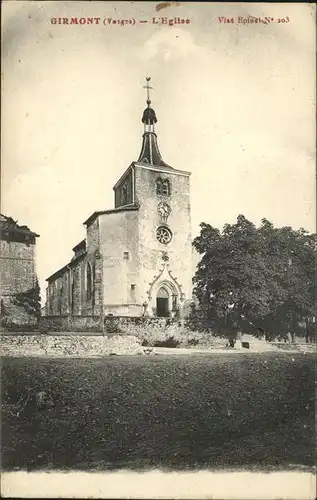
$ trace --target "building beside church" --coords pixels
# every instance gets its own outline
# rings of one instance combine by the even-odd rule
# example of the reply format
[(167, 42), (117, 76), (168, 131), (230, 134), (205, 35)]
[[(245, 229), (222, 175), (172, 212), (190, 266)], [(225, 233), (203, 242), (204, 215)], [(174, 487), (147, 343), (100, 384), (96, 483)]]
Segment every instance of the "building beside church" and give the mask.
[(0, 264), (0, 303), (1, 323), (5, 320), (15, 323), (26, 323), (34, 321), (34, 317), (30, 315), (27, 309), (22, 307), (23, 297), (29, 298), (35, 289), (37, 281), (35, 258), (36, 240), (39, 235), (32, 231), (26, 225), (20, 225), (10, 217), (0, 214)]
[(46, 310), (46, 315), (69, 315), (100, 316), (104, 315), (127, 316), (172, 316), (183, 317), (192, 297), (193, 256), (191, 232), (190, 172), (173, 168), (162, 159), (155, 130), (157, 119), (155, 112), (151, 105), (147, 78), (147, 105), (142, 117), (144, 129), (141, 151), (137, 161), (133, 161), (118, 180), (114, 187), (114, 209), (95, 212), (84, 222), (87, 237), (73, 248), (74, 255), (69, 263), (48, 278)]

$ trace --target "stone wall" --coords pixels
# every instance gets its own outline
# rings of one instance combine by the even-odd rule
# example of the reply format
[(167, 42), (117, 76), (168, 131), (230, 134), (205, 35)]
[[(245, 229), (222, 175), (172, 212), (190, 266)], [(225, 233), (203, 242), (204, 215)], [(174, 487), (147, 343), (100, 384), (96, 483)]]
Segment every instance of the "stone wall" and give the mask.
[(74, 336), (70, 335), (66, 336), (30, 335), (19, 336), (2, 335), (0, 338), (0, 350), (1, 356), (22, 357), (20, 356), (43, 357), (97, 357), (111, 355), (130, 355), (143, 354), (143, 350), (137, 338), (132, 336), (112, 336), (111, 338), (100, 336)]
[(1, 266), (0, 270), (1, 288), (1, 294), (5, 296), (11, 296), (17, 293), (26, 291), (34, 286), (35, 280), (35, 245), (17, 242), (13, 242), (0, 240), (0, 250)]
[(70, 295), (70, 290), (69, 277), (70, 275), (68, 269), (63, 274), (50, 283), (47, 292), (47, 314), (53, 315), (60, 314), (67, 314), (69, 309)]
[(100, 251), (102, 255), (103, 267), (103, 290), (104, 310), (105, 314), (110, 313), (130, 316), (142, 313), (142, 309), (136, 306), (140, 305), (140, 290), (137, 264), (138, 264), (138, 211), (128, 211), (126, 212), (121, 212), (106, 214), (100, 216)]
[(6, 333), (31, 332), (49, 333), (54, 332), (58, 332), (87, 333), (91, 332), (98, 333), (102, 333), (102, 328), (99, 316), (62, 316), (58, 315), (56, 316), (43, 316), (36, 322), (21, 321), (11, 325), (2, 325), (0, 331)]
[(2, 314), (1, 321), (0, 332), (3, 328), (14, 329), (19, 328), (20, 326), (29, 328), (33, 329), (36, 328), (37, 320), (35, 316), (31, 315), (22, 307), (18, 305), (14, 304), (14, 296), (10, 297), (5, 297), (2, 303), (2, 309), (5, 312)]
[[(194, 330), (188, 320), (172, 318), (157, 317), (117, 316), (107, 315), (104, 319), (104, 327), (102, 327), (100, 316), (87, 316), (81, 315), (75, 316), (67, 315), (63, 316), (55, 315), (41, 317), (38, 324), (33, 326), (30, 330), (27, 323), (19, 325), (18, 331), (23, 331), (25, 326), (25, 331), (40, 331), (43, 333), (58, 332), (86, 333), (85, 332), (105, 333), (129, 335), (136, 335), (139, 337), (152, 336), (161, 333), (168, 336), (184, 334)], [(208, 330), (207, 325), (204, 333), (210, 333), (210, 327)]]
[(154, 346), (159, 346), (170, 345), (171, 347), (180, 346), (210, 345), (213, 344), (226, 343), (226, 339), (216, 337), (212, 331), (208, 322), (199, 331), (189, 320), (176, 318), (125, 316), (113, 316), (109, 315), (105, 316), (103, 326), (100, 320), (100, 316), (43, 316), (37, 325), (20, 325), (19, 328), (3, 329), (4, 333), (9, 333), (13, 336), (22, 333), (38, 332), (49, 335), (55, 333), (61, 336), (68, 332), (74, 336), (87, 335), (101, 335), (109, 336), (113, 335), (124, 336), (133, 336), (139, 339), (139, 341), (145, 345)]
[(81, 314), (82, 306), (82, 296), (85, 292), (85, 281), (84, 277), (85, 269), (85, 264), (86, 260), (84, 259), (78, 261), (72, 268), (72, 274), (71, 278), (72, 288), (72, 299), (71, 308), (74, 315), (78, 315)]
[(44, 332), (55, 332), (53, 331), (62, 332), (87, 332), (91, 331), (96, 332), (100, 332), (102, 329), (100, 325), (100, 316), (45, 316), (40, 319), (39, 325), (39, 329)]
[(115, 189), (115, 208), (116, 208), (127, 205), (133, 203), (133, 185), (132, 172), (130, 168), (128, 172), (126, 175), (125, 175), (119, 184)]
[(105, 332), (110, 331), (118, 333), (130, 333), (134, 334), (134, 332), (154, 330), (159, 330), (176, 329), (185, 328), (185, 321), (161, 317), (136, 317), (114, 316), (106, 316), (104, 320), (104, 328)]
[(34, 288), (36, 281), (35, 254), (35, 244), (23, 242), (0, 240), (0, 276), (1, 298), (1, 315), (20, 323), (27, 323), (33, 320), (26, 312), (23, 308), (14, 305), (14, 300), (17, 294), (26, 292)]
[(104, 322), (104, 330), (105, 334), (131, 335), (137, 337), (143, 345), (156, 346), (168, 346), (172, 347), (181, 346), (192, 346), (199, 345), (224, 344), (227, 342), (224, 339), (216, 338), (211, 331), (199, 332), (191, 330), (187, 320), (174, 318), (152, 317), (111, 317), (107, 316)]
[[(176, 294), (178, 306), (182, 306), (182, 301), (192, 299), (193, 260), (192, 253), (190, 203), (190, 188), (189, 175), (171, 171), (167, 173), (149, 169), (136, 165), (135, 170), (136, 201), (140, 204), (139, 215), (139, 246), (138, 250), (139, 260), (139, 284), (141, 292), (140, 303), (148, 302), (147, 314), (156, 316), (156, 295), (158, 290), (163, 282), (171, 284), (170, 296)], [(156, 237), (156, 230), (162, 224), (168, 226), (173, 233), (173, 237), (170, 243), (166, 245), (159, 242)], [(156, 182), (160, 177), (169, 180), (171, 192), (169, 196), (160, 195), (156, 193)], [(172, 211), (165, 223), (158, 211), (158, 202), (168, 203)], [(161, 275), (163, 266), (168, 267), (166, 275)], [(163, 256), (166, 260), (162, 263)]]
[[(81, 254), (75, 255), (68, 265), (64, 267), (56, 277), (50, 280), (47, 290), (47, 309), (46, 313), (49, 315), (62, 315), (72, 314), (77, 315), (81, 314), (85, 315), (101, 315), (103, 297), (102, 282), (103, 271), (102, 264), (102, 257), (99, 246), (100, 245), (99, 222), (98, 218), (87, 228), (86, 251)], [(88, 293), (88, 281), (87, 283), (88, 269), (91, 277), (91, 286)]]
[(143, 342), (147, 345), (153, 345), (164, 343), (170, 339), (174, 339), (176, 344), (186, 344), (205, 343), (211, 342), (212, 334), (210, 331), (200, 333), (192, 331), (187, 321), (174, 318), (111, 316), (105, 316), (103, 328), (102, 327), (99, 316), (57, 316), (43, 316), (37, 325), (22, 325), (8, 329), (3, 329), (4, 334), (10, 334), (11, 338), (19, 333), (38, 332), (45, 334), (50, 334), (55, 332), (62, 335), (68, 332), (75, 336), (82, 334), (104, 335), (133, 336), (137, 337), (141, 343)]
[[(87, 252), (82, 283), (81, 290), (81, 310), (82, 314), (86, 315), (90, 314), (95, 315), (101, 314), (103, 297), (102, 283), (103, 275), (102, 254), (100, 251), (100, 235), (99, 218), (95, 218), (97, 219), (87, 227), (87, 231), (86, 244)], [(93, 286), (92, 287), (92, 292), (89, 297), (87, 293), (87, 266), (90, 266)]]

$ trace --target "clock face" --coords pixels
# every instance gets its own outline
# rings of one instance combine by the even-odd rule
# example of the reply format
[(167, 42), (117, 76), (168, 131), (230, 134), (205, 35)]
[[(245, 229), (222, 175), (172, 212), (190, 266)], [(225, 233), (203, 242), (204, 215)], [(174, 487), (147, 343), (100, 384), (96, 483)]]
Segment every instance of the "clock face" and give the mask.
[(167, 217), (170, 215), (171, 211), (171, 209), (167, 202), (160, 202), (158, 205), (158, 213), (163, 217)]

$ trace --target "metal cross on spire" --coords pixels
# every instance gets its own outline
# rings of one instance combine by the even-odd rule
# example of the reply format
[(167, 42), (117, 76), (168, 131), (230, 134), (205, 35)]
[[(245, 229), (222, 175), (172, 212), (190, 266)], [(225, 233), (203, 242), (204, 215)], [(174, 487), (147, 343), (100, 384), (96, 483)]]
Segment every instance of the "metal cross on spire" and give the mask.
[(147, 101), (146, 101), (149, 107), (150, 103), (151, 105), (150, 94), (150, 90), (153, 90), (153, 87), (150, 86), (150, 83), (151, 77), (146, 77), (146, 85), (142, 87), (145, 88), (147, 91)]

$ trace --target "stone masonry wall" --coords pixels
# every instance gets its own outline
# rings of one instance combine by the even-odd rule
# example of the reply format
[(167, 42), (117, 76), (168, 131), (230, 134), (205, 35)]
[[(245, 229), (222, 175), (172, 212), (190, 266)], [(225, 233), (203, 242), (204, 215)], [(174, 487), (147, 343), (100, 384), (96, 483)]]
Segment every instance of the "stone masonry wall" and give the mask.
[(82, 302), (81, 298), (82, 290), (84, 287), (83, 270), (85, 266), (85, 260), (81, 260), (76, 263), (72, 268), (72, 278), (71, 276), (73, 290), (72, 293), (72, 313), (75, 315), (80, 315), (82, 308)]
[[(141, 303), (150, 300), (149, 292), (155, 276), (159, 275), (162, 261), (162, 253), (166, 253), (168, 257), (168, 267), (172, 276), (181, 287), (181, 293), (178, 293), (178, 300), (191, 300), (192, 294), (193, 261), (192, 254), (190, 203), (190, 184), (188, 175), (178, 175), (171, 172), (166, 173), (135, 166), (135, 180), (137, 200), (140, 205), (139, 214), (139, 263), (140, 287), (142, 291)], [(174, 235), (170, 244), (164, 245), (156, 240), (156, 229), (164, 222), (158, 212), (157, 208), (160, 201), (170, 204), (171, 212), (166, 223)], [(171, 192), (170, 196), (156, 195), (156, 180), (161, 177), (170, 181)], [(156, 314), (156, 296), (153, 292), (148, 310), (150, 315)]]
[(102, 255), (103, 275), (103, 287), (104, 313), (121, 314), (131, 315), (135, 313), (139, 314), (143, 311), (137, 308), (140, 304), (139, 296), (140, 294), (139, 279), (137, 269), (138, 254), (137, 250), (138, 232), (138, 211), (129, 211), (102, 215), (100, 217), (100, 250)]
[[(87, 229), (87, 239), (86, 237), (87, 252), (74, 262), (70, 262), (61, 275), (49, 283), (47, 290), (47, 315), (66, 315), (70, 314), (77, 315), (97, 315), (101, 314), (103, 293), (102, 286), (102, 256), (99, 250), (99, 222), (97, 218)], [(89, 296), (87, 292), (87, 269), (88, 265), (91, 271), (92, 283), (92, 292)]]
[(35, 245), (12, 241), (8, 241), (0, 240), (0, 288), (2, 307), (2, 313), (18, 322), (28, 322), (32, 320), (23, 308), (15, 306), (13, 303), (16, 294), (30, 290), (35, 286), (36, 280), (35, 255)]
[[(102, 254), (100, 250), (100, 236), (99, 217), (87, 228), (87, 235), (86, 240), (87, 252), (84, 270), (85, 274), (82, 288), (81, 301), (82, 306), (81, 307), (82, 314), (86, 315), (90, 314), (95, 315), (101, 314), (103, 297), (102, 282), (103, 271), (102, 264)], [(87, 297), (87, 282), (86, 280), (87, 266), (90, 265), (93, 278), (93, 288), (91, 298)]]
[[(139, 339), (143, 345), (155, 346), (160, 344), (173, 346), (180, 345), (189, 345), (217, 343), (220, 341), (213, 336), (210, 329), (203, 332), (198, 332), (191, 330), (189, 322), (184, 319), (157, 317), (127, 317), (107, 316), (104, 321), (104, 334), (131, 335)], [(221, 339), (220, 343), (225, 343)]]
[(23, 356), (40, 357), (78, 357), (82, 358), (89, 357), (97, 357), (111, 355), (130, 355), (143, 354), (143, 350), (137, 338), (130, 336), (114, 336), (110, 338), (99, 336), (73, 336), (69, 335), (61, 336), (32, 335), (26, 336), (11, 336), (2, 335), (0, 338), (0, 352), (1, 356), (6, 356), (19, 357)]
[(92, 332), (101, 332), (100, 320), (99, 316), (70, 316), (45, 316), (41, 318), (39, 325), (39, 329), (44, 332)]

